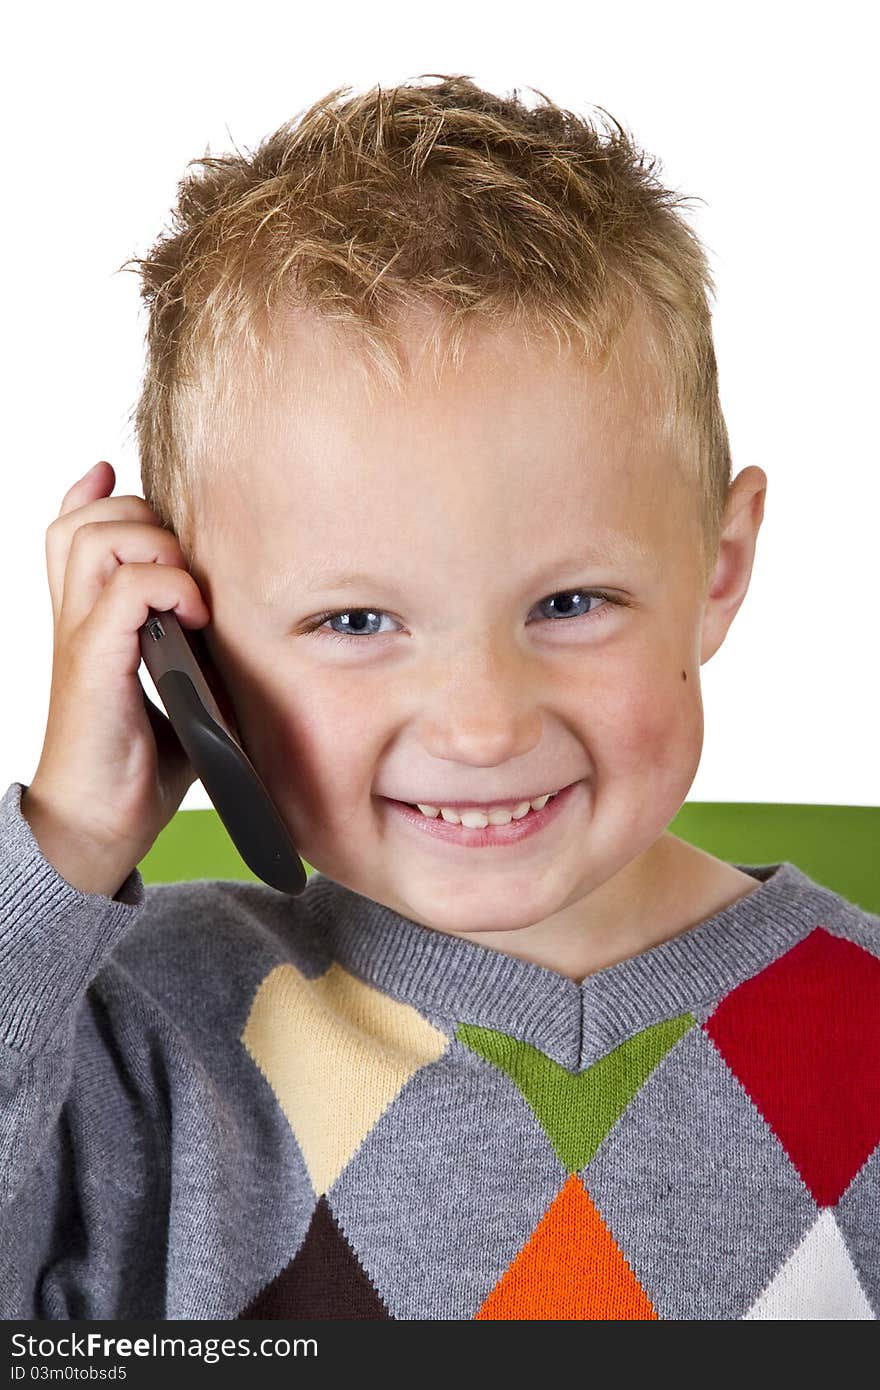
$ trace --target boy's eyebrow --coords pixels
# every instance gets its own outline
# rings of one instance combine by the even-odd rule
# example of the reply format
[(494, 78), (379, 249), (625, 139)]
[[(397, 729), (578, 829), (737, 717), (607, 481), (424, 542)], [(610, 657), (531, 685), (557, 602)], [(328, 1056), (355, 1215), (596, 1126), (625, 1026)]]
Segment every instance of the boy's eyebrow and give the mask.
[[(388, 584), (376, 573), (346, 570), (333, 573), (325, 566), (316, 565), (305, 571), (292, 565), (265, 580), (261, 587), (260, 596), (263, 603), (270, 606), (283, 594), (304, 594), (317, 589), (333, 590), (383, 584)], [(649, 547), (633, 535), (609, 534), (601, 538), (594, 538), (592, 545), (569, 557), (555, 560), (532, 578), (533, 585), (548, 584), (556, 573), (577, 569), (580, 565), (600, 563), (618, 564), (635, 559), (644, 561), (650, 557)]]

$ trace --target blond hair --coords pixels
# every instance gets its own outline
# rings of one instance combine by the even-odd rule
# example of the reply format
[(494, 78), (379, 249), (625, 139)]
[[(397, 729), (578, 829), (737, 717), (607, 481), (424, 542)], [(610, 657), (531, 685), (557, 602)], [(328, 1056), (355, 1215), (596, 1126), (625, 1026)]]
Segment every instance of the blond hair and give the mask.
[(530, 336), (580, 348), (593, 363), (605, 361), (636, 309), (646, 314), (664, 383), (662, 424), (679, 449), (696, 489), (704, 580), (714, 567), (730, 479), (729, 441), (720, 406), (708, 295), (715, 292), (705, 252), (677, 208), (691, 200), (662, 187), (651, 160), (612, 116), (595, 125), (534, 90), (544, 104), (529, 109), (517, 95), (491, 95), (463, 75), (421, 74), (436, 84), (406, 84), (347, 97), (351, 87), (338, 87), (263, 140), (251, 154), (205, 155), (180, 183), (172, 224), (144, 258), (131, 258), (120, 269), (137, 269), (148, 310), (146, 370), (134, 412), (144, 497), (190, 557), (194, 554), (200, 486), (220, 482), (223, 445), (262, 385), (277, 379), (281, 323), (288, 313), (313, 314), (349, 345), (365, 376), (401, 388), (402, 369), (397, 328), (409, 311), (430, 306), (435, 311), (434, 370), (460, 365), (468, 326), (517, 327)]

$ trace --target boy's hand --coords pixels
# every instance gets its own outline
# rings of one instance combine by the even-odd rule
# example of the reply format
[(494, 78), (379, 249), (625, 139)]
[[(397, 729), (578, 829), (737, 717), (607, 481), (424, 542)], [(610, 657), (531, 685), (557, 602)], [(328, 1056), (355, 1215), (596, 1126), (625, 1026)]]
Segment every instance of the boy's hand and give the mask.
[(141, 655), (138, 631), (148, 617), (148, 609), (174, 610), (183, 628), (199, 629), (211, 621), (209, 612), (173, 533), (163, 527), (144, 499), (136, 496), (109, 497), (116, 480), (112, 466), (103, 460), (66, 492), (59, 514), (46, 531), (46, 559), (54, 622), (53, 670), (46, 733), (38, 767), (21, 800), (21, 809), (46, 859), (80, 891), (114, 895), (174, 815), (196, 774), (165, 715), (147, 698), (137, 676)]

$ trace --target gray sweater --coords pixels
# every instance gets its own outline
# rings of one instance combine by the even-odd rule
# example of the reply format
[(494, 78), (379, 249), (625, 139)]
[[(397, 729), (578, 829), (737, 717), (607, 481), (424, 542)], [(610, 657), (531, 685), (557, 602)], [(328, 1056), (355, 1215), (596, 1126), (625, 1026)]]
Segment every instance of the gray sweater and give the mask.
[(145, 886), (136, 868), (114, 898), (78, 892), (44, 858), (19, 810), (24, 784), (13, 782), (0, 801), (0, 1308), (4, 1319), (194, 1318), (599, 1319), (877, 1318), (880, 1306), (880, 920), (812, 880), (792, 863), (738, 867), (761, 881), (757, 890), (682, 935), (576, 982), (557, 972), (413, 922), (315, 872), (298, 899), (259, 883), (204, 880)]

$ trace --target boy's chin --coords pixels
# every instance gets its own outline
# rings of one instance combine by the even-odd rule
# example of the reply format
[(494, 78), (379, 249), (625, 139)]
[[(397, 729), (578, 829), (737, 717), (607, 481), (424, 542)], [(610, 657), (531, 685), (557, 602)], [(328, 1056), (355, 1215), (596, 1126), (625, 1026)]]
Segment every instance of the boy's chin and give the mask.
[(396, 888), (389, 884), (383, 894), (374, 890), (367, 894), (400, 914), (433, 930), (453, 935), (472, 937), (476, 934), (490, 938), (493, 934), (527, 931), (546, 919), (564, 910), (571, 900), (561, 891), (554, 893), (546, 883), (533, 882), (526, 890), (522, 884), (475, 882), (473, 875), (462, 875), (461, 892), (456, 896), (455, 884), (445, 880), (446, 892), (438, 891), (438, 885), (425, 880), (423, 884), (410, 881)]

